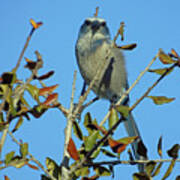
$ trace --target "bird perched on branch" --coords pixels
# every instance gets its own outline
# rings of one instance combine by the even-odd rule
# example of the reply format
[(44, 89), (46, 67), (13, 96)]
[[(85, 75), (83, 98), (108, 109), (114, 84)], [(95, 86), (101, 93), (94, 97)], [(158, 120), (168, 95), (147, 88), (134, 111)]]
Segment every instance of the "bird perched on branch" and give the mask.
[[(78, 38), (75, 49), (76, 49), (76, 55), (77, 61), (81, 74), (84, 79), (86, 84), (89, 85), (91, 81), (95, 78), (96, 79), (92, 87), (92, 89), (96, 95), (100, 98), (104, 98), (109, 100), (110, 102), (115, 103), (117, 102), (123, 93), (127, 90), (128, 86), (127, 75), (125, 65), (124, 57), (120, 49), (116, 47), (110, 37), (110, 33), (105, 20), (101, 18), (96, 17), (92, 17), (86, 19), (82, 25), (79, 32)], [(127, 132), (129, 136), (138, 136), (141, 142), (141, 137), (138, 129), (134, 119), (131, 112), (128, 117), (124, 122), (125, 127)], [(134, 154), (136, 159), (144, 159), (144, 157), (140, 156), (137, 151), (138, 141), (137, 141), (132, 144)], [(143, 172), (143, 166), (139, 164), (139, 170)], [(128, 104), (128, 96), (124, 103)]]

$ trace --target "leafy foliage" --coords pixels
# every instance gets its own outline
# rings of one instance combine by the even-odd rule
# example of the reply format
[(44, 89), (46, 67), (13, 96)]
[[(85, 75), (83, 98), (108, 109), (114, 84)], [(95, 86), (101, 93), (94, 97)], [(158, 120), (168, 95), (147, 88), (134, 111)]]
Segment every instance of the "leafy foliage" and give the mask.
[[(31, 72), (30, 77), (24, 81), (18, 78), (17, 70), (24, 55), (24, 50), (23, 50), (16, 66), (10, 72), (3, 72), (0, 78), (0, 131), (8, 133), (20, 148), (18, 153), (13, 150), (6, 154), (3, 160), (0, 161), (0, 170), (12, 166), (16, 168), (20, 168), (26, 166), (34, 170), (44, 169), (43, 170), (45, 174), (41, 175), (42, 180), (58, 179), (59, 180), (63, 179), (63, 172), (65, 168), (69, 177), (74, 180), (80, 178), (83, 180), (95, 180), (100, 178), (103, 176), (114, 176), (114, 171), (113, 166), (124, 163), (120, 159), (120, 154), (125, 153), (128, 146), (133, 142), (138, 141), (138, 147), (137, 152), (142, 156), (147, 157), (147, 149), (137, 136), (131, 137), (123, 137), (119, 139), (115, 139), (113, 134), (123, 119), (127, 118), (132, 109), (129, 107), (122, 105), (112, 105), (106, 120), (108, 120), (108, 126), (105, 125), (103, 119), (100, 124), (96, 119), (93, 119), (90, 112), (86, 113), (82, 123), (78, 122), (78, 117), (84, 109), (83, 102), (80, 96), (79, 104), (76, 106), (72, 104), (73, 108), (67, 109), (58, 101), (58, 93), (54, 92), (58, 86), (57, 84), (53, 85), (45, 85), (44, 80), (50, 78), (54, 73), (54, 71), (45, 72), (41, 75), (38, 75), (40, 69), (42, 69), (44, 63), (40, 53), (36, 50), (36, 60), (25, 58), (26, 64), (25, 66), (26, 70)], [(68, 141), (65, 155), (62, 162), (60, 163), (48, 157), (46, 158), (45, 167), (29, 153), (29, 144), (16, 140), (13, 133), (20, 130), (20, 128), (25, 121), (24, 119), (31, 120), (31, 116), (37, 119), (53, 108), (58, 108), (63, 113), (67, 120), (72, 122), (73, 134), (77, 139), (75, 142), (70, 136)], [(168, 55), (160, 48), (158, 56), (163, 65), (172, 65), (169, 67), (148, 70), (153, 73), (157, 74), (161, 77), (156, 81), (155, 85), (157, 85), (160, 80), (171, 73), (175, 67), (180, 67), (180, 58), (177, 52), (173, 48)], [(145, 163), (145, 173), (134, 173), (131, 177), (135, 180), (147, 180), (152, 179), (152, 177), (158, 176), (164, 161), (147, 160)], [(176, 144), (166, 152), (170, 158), (170, 164), (162, 178), (164, 180), (170, 176), (178, 158), (178, 153), (180, 148), (180, 144)], [(169, 98), (165, 96), (149, 96), (148, 92), (141, 100), (145, 97), (150, 98), (156, 105), (160, 105), (172, 102), (176, 98)], [(33, 34), (38, 28), (42, 26), (43, 22), (36, 22), (31, 19), (30, 21), (32, 28), (26, 42), (24, 48), (25, 50)], [(163, 156), (162, 139), (160, 136), (157, 147), (157, 153), (161, 160)], [(122, 42), (124, 39), (124, 23), (122, 22), (114, 42), (120, 34)], [(128, 45), (118, 46), (115, 44), (118, 48), (126, 50), (131, 50), (135, 48), (137, 44), (133, 43)], [(131, 152), (129, 150), (129, 160), (125, 162), (132, 165), (139, 163), (134, 158)], [(26, 92), (30, 94), (34, 104), (29, 104), (27, 99)], [(110, 160), (110, 161), (95, 162), (100, 157)], [(1, 138), (0, 149), (1, 154), (4, 142), (5, 141)], [(5, 175), (3, 179), (8, 180), (11, 179)], [(13, 126), (12, 132), (9, 131), (9, 127)], [(33, 81), (37, 81), (36, 85), (34, 85)], [(11, 124), (16, 121), (15, 126)], [(36, 165), (30, 163), (32, 162), (36, 164)]]

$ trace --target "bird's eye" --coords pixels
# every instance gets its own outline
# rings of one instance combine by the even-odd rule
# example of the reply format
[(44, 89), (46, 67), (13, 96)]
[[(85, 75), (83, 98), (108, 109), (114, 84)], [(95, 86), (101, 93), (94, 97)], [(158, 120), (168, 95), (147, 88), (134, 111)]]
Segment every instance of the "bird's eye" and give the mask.
[(102, 22), (101, 24), (102, 26), (106, 26), (106, 22)]
[(85, 20), (85, 23), (84, 24), (88, 25), (86, 26), (90, 25), (91, 22), (89, 20)]

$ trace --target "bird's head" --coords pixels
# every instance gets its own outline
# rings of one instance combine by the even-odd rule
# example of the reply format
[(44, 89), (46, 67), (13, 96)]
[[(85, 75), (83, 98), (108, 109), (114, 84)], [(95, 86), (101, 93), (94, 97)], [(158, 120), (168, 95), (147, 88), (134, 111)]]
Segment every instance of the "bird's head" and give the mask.
[(90, 17), (92, 18), (87, 18), (82, 25), (79, 32), (79, 38), (87, 37), (91, 38), (100, 39), (110, 39), (110, 35), (109, 30), (106, 24), (106, 21), (104, 19), (96, 17)]

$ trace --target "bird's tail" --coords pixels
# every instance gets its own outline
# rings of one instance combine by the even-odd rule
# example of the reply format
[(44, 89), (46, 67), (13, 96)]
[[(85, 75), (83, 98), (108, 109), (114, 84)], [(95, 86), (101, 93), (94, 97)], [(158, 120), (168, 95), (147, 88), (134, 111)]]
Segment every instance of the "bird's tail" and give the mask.
[[(133, 143), (132, 142), (132, 147), (134, 155), (137, 160), (144, 160), (148, 158), (141, 155), (139, 155), (137, 151), (138, 149), (138, 145), (141, 140), (142, 143), (142, 139), (141, 137), (136, 123), (131, 113), (130, 113), (127, 118), (124, 122), (125, 127), (127, 132), (130, 137), (133, 136), (137, 136), (140, 138), (137, 140)], [(140, 172), (144, 172), (144, 164), (140, 164), (139, 163), (138, 168)]]

